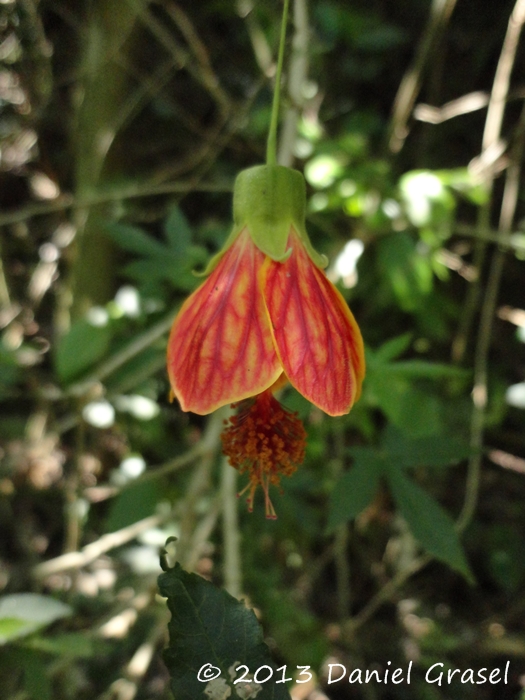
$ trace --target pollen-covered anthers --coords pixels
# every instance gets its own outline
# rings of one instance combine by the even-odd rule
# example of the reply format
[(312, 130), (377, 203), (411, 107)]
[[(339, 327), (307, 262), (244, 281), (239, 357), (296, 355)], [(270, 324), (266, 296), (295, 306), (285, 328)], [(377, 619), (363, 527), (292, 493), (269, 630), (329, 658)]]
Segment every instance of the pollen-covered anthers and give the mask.
[(223, 453), (229, 458), (229, 463), (241, 473), (249, 472), (249, 483), (239, 494), (239, 496), (248, 491), (247, 503), (249, 512), (253, 510), (254, 495), (258, 485), (262, 485), (265, 497), (266, 518), (273, 519), (277, 517), (269, 496), (270, 485), (278, 485), (282, 476), (290, 476), (305, 459), (306, 432), (297, 414), (291, 412), (282, 407), (268, 390), (254, 398), (244, 400), (232, 406), (238, 409), (238, 413), (230, 418), (222, 434)]

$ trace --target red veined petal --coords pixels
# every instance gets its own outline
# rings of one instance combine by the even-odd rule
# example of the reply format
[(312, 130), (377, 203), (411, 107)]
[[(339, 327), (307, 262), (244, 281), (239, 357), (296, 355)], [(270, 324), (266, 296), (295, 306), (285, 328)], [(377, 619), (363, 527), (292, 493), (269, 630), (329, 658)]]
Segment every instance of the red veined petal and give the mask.
[(277, 351), (284, 370), (291, 384), (307, 399), (330, 415), (341, 415), (347, 413), (360, 394), (365, 364), (363, 342), (359, 328), (343, 297), (322, 271), (312, 262), (296, 232), (292, 228), (287, 245), (293, 249), (290, 257), (285, 262), (276, 262), (267, 258), (261, 270), (261, 287), (272, 327)]
[(219, 407), (261, 393), (274, 383), (282, 371), (275, 350), (263, 299), (258, 284), (258, 271), (265, 257), (253, 244), (247, 230), (243, 230), (235, 242), (224, 255), (207, 280), (186, 300), (174, 322), (168, 344), (168, 372), (173, 391), (183, 410), (205, 415)]

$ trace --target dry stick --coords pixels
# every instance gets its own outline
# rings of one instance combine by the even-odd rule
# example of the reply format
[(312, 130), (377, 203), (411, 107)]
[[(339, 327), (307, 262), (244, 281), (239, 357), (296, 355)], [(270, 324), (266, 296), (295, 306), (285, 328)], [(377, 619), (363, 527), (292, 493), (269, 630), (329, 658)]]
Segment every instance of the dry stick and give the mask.
[(213, 69), (205, 44), (200, 38), (187, 14), (183, 10), (178, 3), (171, 2), (167, 4), (166, 11), (174, 20), (187, 42), (199, 65), (203, 82), (219, 104), (224, 112), (229, 113), (232, 111), (232, 104), (227, 94), (222, 88), (218, 78)]
[(393, 153), (397, 153), (402, 147), (408, 133), (407, 123), (421, 87), (423, 72), (455, 6), (457, 0), (433, 0), (429, 19), (422, 38), (417, 48), (414, 61), (403, 77), (395, 99), (390, 127), (389, 148)]
[[(208, 92), (217, 103), (223, 114), (231, 114), (233, 106), (228, 96), (222, 89), (215, 75), (210, 69), (202, 70), (203, 66), (199, 61), (195, 62), (189, 52), (180, 46), (169, 31), (165, 27), (152, 13), (149, 9), (136, 0), (128, 0), (128, 3), (138, 8), (143, 23), (150, 31), (157, 40), (177, 61), (180, 67), (186, 69)], [(188, 41), (188, 28), (186, 23), (185, 30), (185, 37)], [(179, 14), (179, 23), (181, 18)]]
[[(476, 452), (469, 460), (465, 498), (456, 526), (460, 532), (465, 529), (473, 517), (479, 493), (481, 462), (481, 451), (483, 444), (485, 415), (487, 402), (487, 389), (488, 359), (493, 321), (503, 266), (504, 258), (504, 251), (499, 249), (494, 252), (486, 291), (483, 303), (475, 352), (474, 371), (473, 406), (470, 443)], [(503, 117), (504, 108), (521, 30), (525, 21), (525, 0), (518, 0), (511, 15), (497, 70), (487, 117), (483, 141), (484, 149), (490, 148), (499, 138)], [(510, 155), (511, 162), (507, 172), (499, 225), (500, 240), (504, 243), (508, 241), (517, 202), (520, 168), (524, 146), (524, 131), (525, 109), (520, 118), (518, 136)], [(485, 257), (486, 243), (479, 239), (476, 248), (477, 265), (479, 271)], [(467, 307), (472, 318), (477, 297), (471, 294), (467, 301), (471, 306)], [(483, 215), (488, 219), (490, 205), (486, 205)], [(493, 177), (489, 175), (490, 188), (493, 183)], [(468, 319), (470, 328), (472, 320)]]
[(188, 466), (193, 462), (207, 453), (209, 449), (205, 438), (196, 445), (185, 453), (168, 461), (159, 467), (152, 467), (137, 478), (121, 486), (104, 485), (89, 487), (84, 490), (83, 495), (91, 502), (100, 502), (116, 496), (130, 487), (135, 487), (144, 483), (164, 477), (175, 472), (184, 467)]
[(223, 559), (224, 587), (232, 596), (238, 598), (242, 591), (242, 578), (239, 523), (238, 518), (237, 477), (237, 472), (229, 463), (227, 458), (223, 456), (221, 466), (222, 514), (222, 524), (224, 555)]
[(151, 345), (157, 340), (167, 333), (173, 323), (174, 313), (172, 312), (163, 319), (136, 338), (121, 350), (103, 362), (86, 378), (70, 386), (65, 392), (66, 396), (79, 397), (84, 395), (97, 384), (105, 379), (129, 360)]
[[(224, 407), (217, 410), (209, 417), (204, 438), (206, 448), (201, 459), (192, 476), (183, 499), (180, 504), (181, 509), (180, 526), (180, 535), (177, 542), (176, 551), (177, 561), (183, 566), (187, 567), (188, 563), (195, 567), (196, 561), (193, 557), (193, 551), (195, 543), (193, 539), (199, 526), (197, 512), (198, 502), (209, 492), (210, 482), (210, 472), (220, 445), (220, 437), (228, 409)], [(216, 509), (212, 506), (207, 514)]]
[(138, 647), (133, 655), (122, 671), (121, 677), (114, 681), (100, 698), (100, 700), (134, 700), (139, 689), (139, 685), (146, 674), (159, 644), (165, 640), (167, 625), (169, 621), (169, 615), (167, 609), (165, 609), (156, 614), (158, 618), (145, 641)]
[[(517, 0), (510, 18), (506, 34), (497, 67), (489, 103), (482, 142), (482, 155), (495, 149), (500, 141), (501, 131), (505, 106), (508, 99), (510, 80), (520, 36), (525, 17), (525, 1)], [(479, 272), (478, 277), (468, 289), (464, 306), (464, 310), (457, 333), (452, 345), (452, 360), (459, 363), (463, 360), (477, 309), (481, 290), (481, 283), (480, 274), (485, 260), (486, 250), (486, 242), (478, 237), (474, 252), (473, 265)], [(480, 209), (477, 225), (480, 229), (485, 230), (490, 229), (490, 214), (494, 174), (489, 166), (486, 173), (485, 182), (488, 193), (488, 200)]]
[(71, 569), (78, 569), (91, 563), (103, 554), (125, 544), (134, 539), (144, 532), (155, 527), (169, 520), (172, 516), (171, 512), (166, 514), (150, 516), (131, 525), (109, 534), (104, 535), (94, 542), (85, 546), (82, 550), (64, 554), (35, 566), (32, 573), (34, 578), (41, 579), (53, 574)]
[[(478, 497), (484, 433), (484, 426), (487, 401), (488, 357), (490, 347), (493, 323), (506, 253), (503, 248), (498, 248), (493, 253), (487, 286), (482, 308), (475, 355), (474, 368), (473, 409), (471, 421), (471, 446), (476, 451), (469, 461), (465, 501), (456, 525), (459, 532), (463, 531), (472, 520)], [(510, 164), (507, 170), (499, 223), (500, 239), (504, 244), (510, 234), (518, 200), (521, 167), (525, 146), (525, 106), (522, 111), (517, 129), (517, 137), (510, 154)], [(525, 10), (525, 2), (521, 3)], [(522, 18), (525, 22), (525, 12)]]
[(385, 603), (389, 601), (396, 592), (411, 576), (419, 571), (431, 561), (432, 557), (428, 555), (422, 555), (420, 558), (414, 559), (410, 565), (404, 569), (396, 573), (393, 578), (378, 591), (361, 610), (358, 614), (348, 621), (344, 628), (345, 633), (351, 636), (370, 619), (377, 610)]
[(275, 68), (271, 50), (267, 40), (261, 27), (257, 21), (253, 7), (250, 6), (248, 10), (243, 16), (245, 20), (248, 33), (252, 46), (256, 62), (264, 75), (269, 78), (273, 75)]

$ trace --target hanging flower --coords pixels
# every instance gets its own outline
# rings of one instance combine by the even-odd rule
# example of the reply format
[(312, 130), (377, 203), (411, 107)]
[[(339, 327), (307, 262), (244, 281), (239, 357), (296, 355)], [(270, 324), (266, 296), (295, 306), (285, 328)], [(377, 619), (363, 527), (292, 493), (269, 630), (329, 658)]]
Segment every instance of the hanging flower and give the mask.
[[(304, 428), (302, 453), (299, 447), (291, 448), (287, 435), (300, 435), (296, 425), (285, 435), (279, 433), (280, 426), (294, 421), (270, 394), (279, 380), (287, 379), (302, 395), (329, 415), (335, 416), (347, 413), (359, 396), (364, 373), (364, 355), (361, 334), (353, 316), (340, 293), (322, 272), (327, 260), (312, 248), (304, 225), (306, 200), (304, 180), (299, 172), (280, 166), (266, 165), (242, 171), (236, 181), (234, 191), (234, 228), (222, 251), (212, 259), (206, 271), (208, 278), (184, 303), (173, 325), (168, 346), (168, 371), (173, 392), (184, 410), (204, 415), (226, 404), (238, 404), (240, 414), (231, 420), (222, 443), (231, 463), (242, 471), (250, 469), (250, 505), (257, 483), (262, 485), (266, 496), (268, 516), (273, 517), (268, 496), (268, 485), (278, 483), (279, 472), (289, 474), (304, 458)], [(277, 449), (272, 437), (283, 440), (283, 446)], [(249, 439), (250, 430), (256, 430), (257, 440)], [(264, 451), (264, 444), (271, 445), (270, 455)]]

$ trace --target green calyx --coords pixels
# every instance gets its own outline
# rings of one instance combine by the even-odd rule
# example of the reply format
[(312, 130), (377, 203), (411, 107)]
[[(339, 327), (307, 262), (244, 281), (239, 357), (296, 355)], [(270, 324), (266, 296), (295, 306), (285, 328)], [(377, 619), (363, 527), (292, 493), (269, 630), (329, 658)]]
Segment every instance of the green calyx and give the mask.
[(277, 165), (260, 165), (241, 171), (235, 180), (233, 199), (234, 227), (223, 248), (209, 263), (204, 274), (211, 272), (227, 249), (231, 246), (241, 231), (246, 228), (256, 246), (266, 255), (275, 261), (284, 262), (293, 251), (287, 246), (291, 226), (295, 229), (313, 262), (320, 268), (326, 267), (327, 259), (313, 248), (307, 234), (305, 224), (306, 202), (306, 189), (303, 175), (299, 171)]

